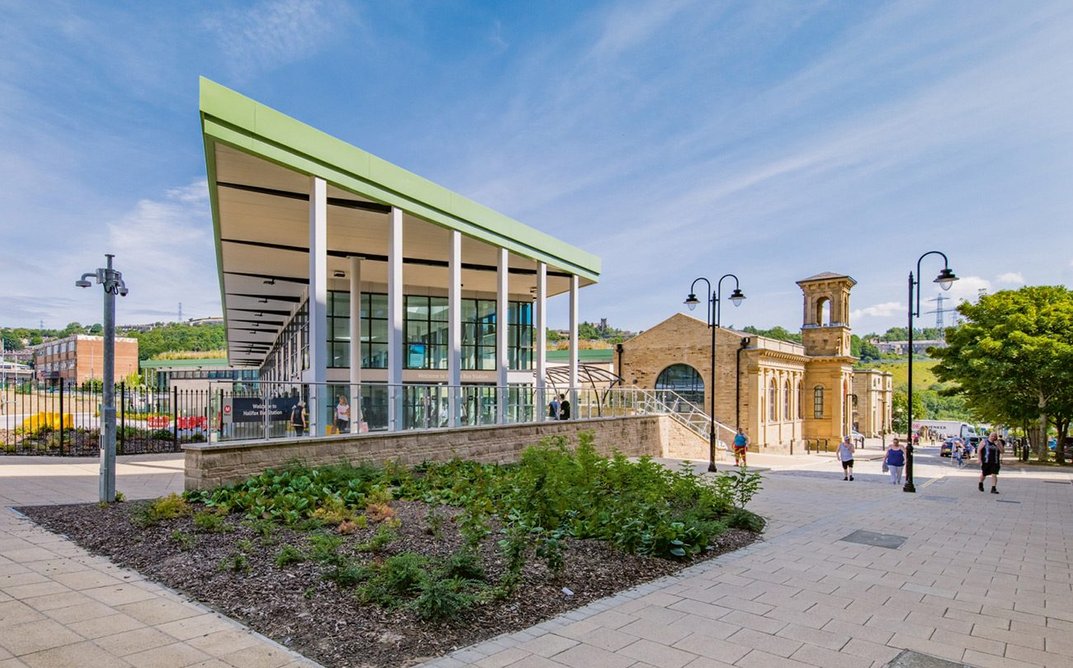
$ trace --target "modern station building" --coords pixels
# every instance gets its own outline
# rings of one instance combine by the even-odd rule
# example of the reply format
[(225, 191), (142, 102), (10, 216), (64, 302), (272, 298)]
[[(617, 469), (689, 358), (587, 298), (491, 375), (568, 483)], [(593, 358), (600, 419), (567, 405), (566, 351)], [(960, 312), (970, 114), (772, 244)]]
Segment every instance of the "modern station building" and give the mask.
[(525, 225), (211, 81), (200, 80), (200, 110), (230, 365), (257, 369), (264, 393), (304, 400), (314, 433), (324, 433), (334, 418), (334, 406), (345, 402), (352, 406), (350, 431), (503, 423), (542, 419), (547, 366), (544, 336), (548, 300), (561, 295), (569, 300), (571, 351), (567, 365), (568, 387), (578, 388), (577, 342), (579, 290), (599, 280), (599, 258)]

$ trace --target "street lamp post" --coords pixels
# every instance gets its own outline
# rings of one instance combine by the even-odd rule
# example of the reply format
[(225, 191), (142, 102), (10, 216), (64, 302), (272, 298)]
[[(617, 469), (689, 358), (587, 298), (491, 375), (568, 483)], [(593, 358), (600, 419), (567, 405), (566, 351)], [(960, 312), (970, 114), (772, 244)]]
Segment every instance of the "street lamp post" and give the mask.
[(115, 304), (115, 295), (125, 296), (129, 293), (120, 273), (112, 268), (113, 254), (106, 254), (107, 263), (105, 267), (85, 274), (74, 284), (78, 287), (87, 288), (91, 286), (90, 278), (94, 278), (104, 288), (103, 331), (104, 339), (103, 350), (103, 391), (101, 413), (101, 459), (99, 479), (99, 500), (103, 503), (115, 502), (116, 414), (114, 392)]
[(940, 251), (934, 250), (924, 253), (918, 260), (916, 266), (916, 279), (911, 271), (908, 280), (908, 351), (909, 355), (908, 368), (907, 430), (908, 436), (906, 450), (906, 481), (903, 487), (903, 492), (915, 493), (916, 489), (913, 480), (913, 461), (914, 457), (913, 432), (913, 377), (912, 373), (913, 365), (913, 318), (920, 315), (920, 268), (922, 260), (929, 255), (935, 254), (943, 257), (944, 267), (934, 280), (944, 291), (949, 290), (952, 284), (958, 278), (949, 267), (947, 256)]
[(733, 278), (735, 282), (735, 287), (729, 298), (736, 308), (746, 298), (739, 287), (738, 277), (729, 273), (722, 276), (717, 282), (714, 291), (710, 281), (704, 277), (696, 278), (691, 285), (690, 292), (684, 302), (692, 312), (700, 302), (695, 293), (695, 286), (700, 281), (704, 281), (711, 296), (708, 301), (707, 324), (711, 331), (710, 381), (708, 391), (710, 397), (709, 472), (716, 472), (717, 468), (715, 463), (716, 453), (715, 381), (716, 369), (716, 333), (720, 326), (720, 294), (722, 281), (727, 278)]

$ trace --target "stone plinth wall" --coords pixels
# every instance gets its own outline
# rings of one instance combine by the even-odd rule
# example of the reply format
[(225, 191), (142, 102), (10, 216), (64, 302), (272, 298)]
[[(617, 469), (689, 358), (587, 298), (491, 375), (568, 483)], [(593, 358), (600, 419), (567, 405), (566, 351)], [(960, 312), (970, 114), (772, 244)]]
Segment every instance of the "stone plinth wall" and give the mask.
[[(549, 436), (563, 436), (576, 445), (578, 432), (593, 431), (595, 448), (604, 455), (616, 450), (628, 456), (639, 456), (696, 458), (698, 437), (663, 414), (572, 421), (463, 428), (447, 431), (408, 432), (218, 443), (185, 444), (185, 489), (208, 489), (241, 481), (270, 468), (278, 468), (296, 460), (312, 466), (346, 463), (382, 463), (392, 461), (412, 465), (427, 461), (444, 461), (457, 458), (489, 463), (516, 462), (525, 448)], [(701, 458), (707, 458), (706, 449), (702, 448)]]

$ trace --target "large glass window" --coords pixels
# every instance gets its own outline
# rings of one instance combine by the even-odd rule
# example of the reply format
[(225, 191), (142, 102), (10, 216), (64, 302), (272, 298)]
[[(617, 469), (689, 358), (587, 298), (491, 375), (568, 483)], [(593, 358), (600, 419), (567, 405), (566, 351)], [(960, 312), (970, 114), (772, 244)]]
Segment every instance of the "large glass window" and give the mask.
[(363, 368), (378, 369), (386, 369), (388, 365), (388, 308), (387, 295), (380, 293), (362, 293), (361, 310), (361, 351)]
[(328, 355), (330, 368), (345, 368), (350, 366), (350, 292), (334, 291), (329, 291), (328, 298), (328, 323)]
[(447, 369), (448, 335), (448, 314), (447, 297), (405, 296), (405, 367), (409, 369)]
[(691, 366), (684, 364), (675, 364), (663, 370), (657, 378), (655, 386), (656, 391), (670, 390), (679, 395), (686, 400), (699, 406), (704, 405), (704, 384), (698, 372)]
[(814, 387), (814, 418), (823, 418), (824, 414), (824, 388), (820, 384)]
[(777, 412), (778, 408), (777, 395), (777, 385), (775, 379), (769, 379), (768, 396), (768, 422), (776, 422), (778, 418)]
[(508, 357), (508, 368), (520, 370), (527, 370), (532, 368), (533, 358), (533, 304), (529, 302), (510, 302), (509, 307)]
[(783, 385), (783, 419), (788, 421), (793, 419), (793, 415), (791, 409), (791, 385), (789, 380), (786, 380)]
[(496, 366), (496, 302), (492, 300), (466, 299), (461, 303), (462, 335), (462, 369), (494, 370)]

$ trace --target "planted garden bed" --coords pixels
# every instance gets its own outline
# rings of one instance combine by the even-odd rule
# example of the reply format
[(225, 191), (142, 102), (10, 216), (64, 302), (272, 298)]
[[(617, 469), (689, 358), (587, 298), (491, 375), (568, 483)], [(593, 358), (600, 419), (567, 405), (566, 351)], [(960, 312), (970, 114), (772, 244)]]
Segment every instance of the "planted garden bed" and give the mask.
[(673, 472), (652, 461), (599, 457), (585, 438), (575, 453), (556, 439), (527, 450), (518, 466), (493, 466), (458, 461), (415, 468), (333, 467), (313, 470), (297, 466), (269, 472), (236, 486), (138, 503), (23, 508), (29, 517), (93, 550), (209, 605), (313, 659), (330, 666), (404, 666), (506, 632), (523, 629), (562, 612), (754, 541), (764, 521), (743, 508), (760, 484), (757, 475), (739, 472), (716, 478), (695, 475), (690, 468)]

